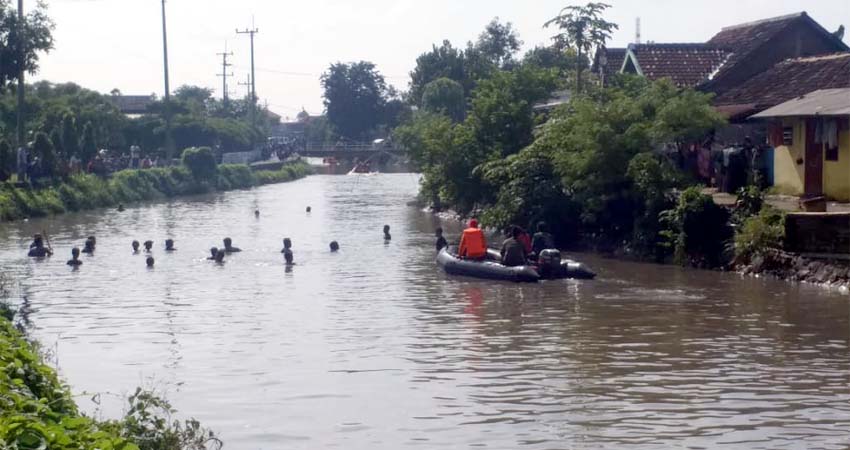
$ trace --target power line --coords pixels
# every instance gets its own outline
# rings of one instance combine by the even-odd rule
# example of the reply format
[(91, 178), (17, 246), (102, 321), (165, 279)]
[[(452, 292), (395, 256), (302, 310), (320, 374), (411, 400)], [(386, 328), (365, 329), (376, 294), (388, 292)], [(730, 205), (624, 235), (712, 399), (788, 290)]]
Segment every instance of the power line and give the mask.
[(222, 57), (222, 73), (218, 74), (217, 75), (223, 78), (222, 95), (222, 101), (224, 106), (226, 107), (228, 102), (228, 93), (227, 76), (233, 76), (233, 73), (228, 74), (227, 69), (231, 64), (227, 62), (228, 56), (233, 56), (233, 52), (227, 52), (227, 43), (225, 40), (225, 49), (223, 53), (218, 53), (217, 55)]

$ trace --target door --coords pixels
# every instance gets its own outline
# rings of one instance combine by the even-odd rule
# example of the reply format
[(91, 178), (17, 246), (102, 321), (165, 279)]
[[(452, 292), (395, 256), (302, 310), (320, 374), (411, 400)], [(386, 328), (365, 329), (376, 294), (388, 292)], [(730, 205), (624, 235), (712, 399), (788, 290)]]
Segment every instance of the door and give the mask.
[(805, 130), (805, 154), (804, 193), (806, 197), (819, 196), (823, 194), (823, 153), (822, 144), (816, 143), (816, 137), (817, 123), (816, 119), (807, 119)]

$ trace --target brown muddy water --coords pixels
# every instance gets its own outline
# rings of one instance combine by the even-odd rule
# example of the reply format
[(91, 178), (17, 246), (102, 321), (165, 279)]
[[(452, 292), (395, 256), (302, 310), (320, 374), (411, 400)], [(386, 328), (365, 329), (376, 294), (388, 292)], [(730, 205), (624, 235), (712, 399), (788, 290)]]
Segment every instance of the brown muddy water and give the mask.
[[(596, 281), (561, 281), (519, 285), (447, 277), (434, 265), (433, 232), (440, 220), (407, 205), (417, 191), (417, 176), (399, 174), (370, 176), (315, 176), (292, 183), (130, 208), (125, 212), (101, 211), (0, 226), (0, 265), (18, 280), (31, 333), (46, 346), (85, 410), (108, 417), (121, 413), (121, 395), (143, 385), (164, 391), (183, 417), (194, 416), (219, 433), (230, 449), (397, 449), (401, 448), (574, 449), (758, 448), (807, 449), (846, 449), (850, 443), (850, 301), (846, 294), (817, 287), (674, 267), (629, 263), (576, 254), (600, 273)], [(29, 234), (47, 229), (58, 255), (45, 262), (24, 258)], [(80, 245), (89, 233), (98, 236), (97, 252), (76, 272), (65, 265), (72, 245)], [(227, 236), (244, 249), (220, 266), (205, 260), (209, 248)], [(156, 268), (147, 271), (143, 256), (130, 253), (131, 240), (155, 240)], [(279, 254), (282, 237), (293, 238), (297, 266), (287, 271)], [(162, 246), (166, 238), (175, 238), (178, 251), (167, 255)], [(380, 230), (385, 223), (392, 226), (393, 240), (385, 245)], [(329, 241), (339, 240), (342, 252), (329, 254)], [(458, 226), (444, 224), (454, 238)], [(97, 392), (100, 406), (88, 400)]]

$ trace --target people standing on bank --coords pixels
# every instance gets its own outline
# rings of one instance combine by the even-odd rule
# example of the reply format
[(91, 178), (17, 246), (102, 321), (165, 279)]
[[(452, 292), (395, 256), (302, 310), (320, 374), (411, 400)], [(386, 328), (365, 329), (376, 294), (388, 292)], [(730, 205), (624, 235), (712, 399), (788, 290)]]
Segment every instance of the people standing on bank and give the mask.
[(458, 256), (462, 258), (474, 260), (485, 260), (487, 249), (486, 239), (482, 230), (478, 228), (478, 221), (472, 218), (469, 222), (469, 227), (463, 231), (461, 239), (458, 248)]

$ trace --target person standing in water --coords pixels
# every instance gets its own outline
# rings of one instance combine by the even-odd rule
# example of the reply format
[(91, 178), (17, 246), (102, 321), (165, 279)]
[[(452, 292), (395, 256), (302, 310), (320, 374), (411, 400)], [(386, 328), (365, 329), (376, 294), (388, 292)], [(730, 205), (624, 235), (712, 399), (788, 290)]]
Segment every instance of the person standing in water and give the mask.
[(330, 251), (333, 253), (338, 252), (340, 248), (340, 247), (337, 241), (332, 241), (330, 244)]
[(280, 253), (283, 253), (284, 257), (288, 264), (291, 264), (294, 259), (294, 255), (291, 249), (292, 243), (290, 238), (285, 238), (283, 241), (283, 248)]
[(215, 262), (218, 264), (223, 264), (226, 252), (225, 250), (221, 249), (219, 249), (215, 257)]
[(174, 246), (174, 240), (172, 239), (167, 239), (165, 242), (165, 251), (170, 252), (176, 251), (176, 249)]
[(444, 248), (448, 246), (447, 242), (443, 235), (443, 227), (438, 227), (435, 232), (436, 240), (435, 246), (438, 253)]
[(383, 228), (384, 240), (386, 241), (390, 241), (392, 238), (390, 232), (390, 226), (388, 225), (384, 225)]
[(148, 240), (144, 242), (145, 253), (151, 253), (153, 245), (153, 241), (149, 240)]
[(30, 248), (28, 252), (28, 256), (38, 258), (47, 257), (52, 255), (52, 250), (44, 246), (44, 240), (41, 234), (35, 234), (33, 238), (33, 242), (31, 243)]
[(133, 254), (138, 254), (140, 245), (139, 241), (135, 240), (133, 240), (131, 245), (133, 250)]
[(154, 267), (155, 261), (153, 257), (152, 256), (148, 256), (146, 259), (146, 265), (149, 269)]
[(93, 255), (95, 251), (95, 240), (93, 236), (91, 236), (85, 241), (84, 246), (83, 250), (82, 248), (82, 253), (87, 253), (85, 254)]
[(69, 266), (76, 267), (80, 266), (84, 263), (83, 262), (79, 260), (80, 253), (80, 249), (78, 247), (74, 247), (72, 250), (72, 259), (68, 260), (66, 264)]
[(217, 255), (219, 251), (220, 250), (216, 247), (212, 247), (210, 250), (211, 256), (206, 259), (211, 261), (216, 260)]
[(231, 238), (227, 237), (223, 239), (224, 246), (223, 250), (227, 253), (232, 253), (239, 252), (243, 251), (240, 248), (232, 246), (232, 242)]

